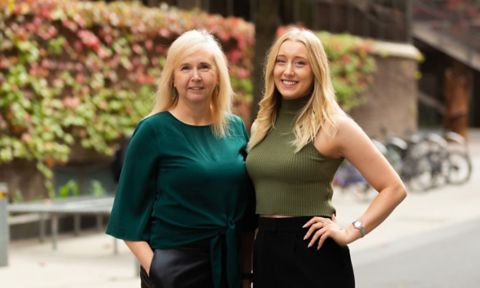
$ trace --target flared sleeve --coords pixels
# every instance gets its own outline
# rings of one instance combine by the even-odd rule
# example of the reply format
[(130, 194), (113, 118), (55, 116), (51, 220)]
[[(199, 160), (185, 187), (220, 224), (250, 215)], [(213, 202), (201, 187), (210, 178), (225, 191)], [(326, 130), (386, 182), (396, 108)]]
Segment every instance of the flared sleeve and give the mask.
[(150, 235), (150, 221), (156, 193), (156, 179), (158, 171), (159, 148), (154, 128), (146, 121), (144, 120), (137, 125), (127, 149), (125, 160), (122, 169), (111, 213), (107, 227), (106, 233), (120, 239), (135, 241), (149, 241)]

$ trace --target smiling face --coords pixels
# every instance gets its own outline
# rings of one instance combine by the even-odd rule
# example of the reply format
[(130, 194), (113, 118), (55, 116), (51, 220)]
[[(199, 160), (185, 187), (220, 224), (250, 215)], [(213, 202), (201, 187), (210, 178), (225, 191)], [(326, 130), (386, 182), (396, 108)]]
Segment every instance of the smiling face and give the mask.
[(314, 77), (311, 67), (308, 60), (307, 50), (304, 44), (298, 41), (286, 40), (280, 47), (275, 62), (273, 73), (274, 82), (277, 89), (284, 99), (297, 99), (305, 96), (311, 91)]
[(201, 49), (186, 55), (183, 60), (180, 61), (178, 66), (174, 69), (173, 80), (174, 86), (177, 91), (180, 102), (185, 101), (193, 103), (209, 103), (213, 92), (219, 81), (216, 67), (213, 56), (204, 48)]

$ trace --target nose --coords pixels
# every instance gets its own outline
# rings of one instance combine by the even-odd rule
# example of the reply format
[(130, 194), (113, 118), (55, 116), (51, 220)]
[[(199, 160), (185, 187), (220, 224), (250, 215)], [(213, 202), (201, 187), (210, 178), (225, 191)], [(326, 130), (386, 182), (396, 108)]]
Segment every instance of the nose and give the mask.
[(292, 64), (293, 63), (288, 63), (285, 69), (284, 74), (290, 76), (294, 74), (294, 68)]
[(197, 80), (197, 81), (201, 79), (200, 74), (198, 70), (199, 69), (194, 68), (192, 72), (193, 72), (192, 76), (192, 80)]

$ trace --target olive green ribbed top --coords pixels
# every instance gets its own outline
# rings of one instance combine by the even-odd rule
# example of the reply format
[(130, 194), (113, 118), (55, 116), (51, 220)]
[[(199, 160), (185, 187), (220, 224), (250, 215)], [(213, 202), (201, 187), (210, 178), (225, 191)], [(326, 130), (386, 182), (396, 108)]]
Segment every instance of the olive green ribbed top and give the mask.
[(294, 138), (293, 127), (297, 115), (308, 100), (308, 97), (292, 100), (282, 100), (275, 126), (271, 129), (265, 138), (249, 152), (246, 162), (248, 172), (255, 186), (256, 200), (256, 213), (262, 215), (314, 216), (330, 216), (336, 211), (331, 202), (333, 194), (331, 182), (338, 167), (344, 159), (334, 159), (323, 156), (314, 146), (312, 142), (308, 143), (300, 152), (294, 153), (295, 148), (291, 143)]

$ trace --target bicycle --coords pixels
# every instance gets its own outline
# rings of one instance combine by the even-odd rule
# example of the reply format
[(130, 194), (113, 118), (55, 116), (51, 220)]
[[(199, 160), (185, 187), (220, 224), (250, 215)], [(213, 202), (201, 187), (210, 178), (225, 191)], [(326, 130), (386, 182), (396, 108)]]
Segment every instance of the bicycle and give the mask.
[(428, 150), (427, 145), (423, 138), (420, 134), (412, 134), (406, 141), (396, 136), (390, 136), (387, 138), (385, 146), (387, 151), (385, 155), (388, 160), (411, 191), (425, 191), (431, 188), (432, 178), (430, 161), (425, 156)]
[(402, 179), (412, 191), (425, 191), (445, 185), (450, 184), (462, 184), (468, 181), (472, 172), (472, 166), (466, 143), (461, 135), (453, 132), (447, 132), (442, 136), (436, 133), (416, 134), (412, 134), (407, 141), (397, 137), (389, 137), (385, 146), (387, 149), (386, 157), (392, 164)]
[(459, 134), (452, 131), (449, 131), (444, 134), (444, 138), (445, 138), (448, 144), (449, 150), (448, 160), (449, 164), (448, 177), (447, 179), (448, 183), (456, 185), (463, 184), (469, 181), (472, 173), (472, 162), (469, 153), (467, 144), (464, 138)]

